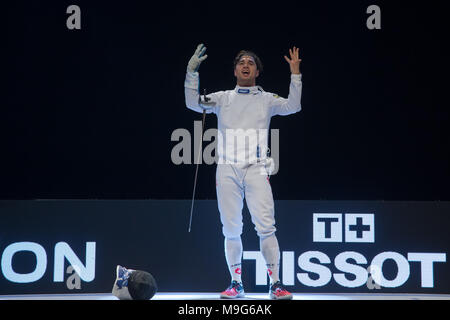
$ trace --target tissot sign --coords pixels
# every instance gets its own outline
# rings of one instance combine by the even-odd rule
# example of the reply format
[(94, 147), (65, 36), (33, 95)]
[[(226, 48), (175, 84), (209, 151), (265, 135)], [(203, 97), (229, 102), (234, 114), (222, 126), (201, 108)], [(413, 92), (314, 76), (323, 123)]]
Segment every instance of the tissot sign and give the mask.
[[(150, 272), (156, 278), (160, 292), (216, 292), (228, 284), (229, 276), (223, 252), (223, 239), (216, 200), (201, 200), (196, 202), (196, 210), (191, 233), (186, 233), (190, 206), (190, 200), (66, 200), (60, 201), (40, 200), (14, 201), (0, 201), (0, 295), (34, 293), (75, 293), (110, 292), (115, 276), (115, 268), (117, 264)], [(450, 235), (447, 229), (450, 224), (450, 202), (325, 201), (275, 201), (277, 235), (281, 251), (280, 278), (291, 292), (353, 292), (450, 293), (450, 269), (447, 258)], [(267, 292), (268, 279), (264, 260), (259, 251), (259, 242), (246, 207), (244, 207), (244, 218), (242, 278), (247, 292)]]
[[(402, 286), (409, 279), (411, 268), (417, 268), (420, 272), (420, 288), (433, 288), (435, 283), (434, 264), (446, 262), (446, 252), (408, 252), (406, 256), (394, 251), (383, 251), (370, 258), (362, 252), (354, 251), (345, 251), (345, 243), (375, 243), (375, 213), (312, 213), (313, 242), (321, 242), (336, 243), (343, 251), (331, 258), (326, 252), (312, 250), (299, 253), (288, 251), (282, 251), (282, 280), (285, 285), (295, 285), (296, 280), (304, 286), (313, 287), (322, 287), (327, 285), (332, 281), (343, 287), (353, 288), (365, 286), (369, 289), (394, 288)], [(244, 254), (244, 259), (256, 259), (256, 285), (267, 285), (264, 259), (260, 253), (255, 251), (251, 252), (247, 251)], [(383, 265), (389, 260), (395, 264), (397, 271), (393, 278), (388, 279), (383, 272)], [(337, 272), (332, 272), (329, 266), (333, 264)], [(315, 273), (315, 277), (310, 276)]]

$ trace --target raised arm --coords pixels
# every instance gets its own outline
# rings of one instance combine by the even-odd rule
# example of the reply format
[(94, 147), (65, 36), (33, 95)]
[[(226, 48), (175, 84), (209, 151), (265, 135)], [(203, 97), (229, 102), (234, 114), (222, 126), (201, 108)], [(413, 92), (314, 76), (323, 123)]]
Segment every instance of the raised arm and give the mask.
[(204, 104), (199, 104), (199, 75), (198, 70), (201, 63), (208, 57), (205, 54), (206, 48), (203, 44), (199, 44), (196, 49), (195, 53), (191, 58), (188, 63), (184, 85), (185, 89), (185, 97), (186, 107), (194, 111), (202, 113), (204, 109), (209, 113), (213, 112), (214, 106), (207, 106)]
[(302, 76), (300, 72), (300, 66), (301, 60), (299, 57), (299, 49), (294, 46), (293, 49), (289, 49), (290, 58), (283, 56), (289, 65), (291, 73), (291, 80), (289, 90), (289, 94), (287, 99), (276, 96), (271, 97), (272, 115), (287, 115), (295, 113), (301, 111), (302, 80)]

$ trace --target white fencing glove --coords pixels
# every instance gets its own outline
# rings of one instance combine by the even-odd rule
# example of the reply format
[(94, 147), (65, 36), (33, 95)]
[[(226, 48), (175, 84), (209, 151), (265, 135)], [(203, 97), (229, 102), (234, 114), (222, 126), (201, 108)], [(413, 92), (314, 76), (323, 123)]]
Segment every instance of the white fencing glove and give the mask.
[(203, 62), (207, 57), (207, 55), (205, 55), (206, 48), (203, 44), (199, 44), (196, 49), (196, 50), (194, 54), (188, 62), (187, 71), (192, 73), (197, 72), (200, 66), (201, 62)]

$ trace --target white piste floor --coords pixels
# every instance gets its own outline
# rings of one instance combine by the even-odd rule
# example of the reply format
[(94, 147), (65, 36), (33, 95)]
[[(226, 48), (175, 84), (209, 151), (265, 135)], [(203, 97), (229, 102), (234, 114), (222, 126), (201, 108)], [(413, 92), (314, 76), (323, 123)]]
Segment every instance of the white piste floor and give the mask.
[[(327, 294), (311, 293), (295, 293), (292, 300), (450, 300), (450, 294), (391, 294), (375, 293), (349, 294), (331, 293)], [(39, 294), (17, 295), (0, 295), (0, 300), (119, 300), (110, 293), (92, 293), (90, 294)], [(151, 300), (220, 300), (218, 293), (166, 292), (159, 292)], [(269, 300), (268, 293), (247, 293), (245, 298), (239, 300)]]

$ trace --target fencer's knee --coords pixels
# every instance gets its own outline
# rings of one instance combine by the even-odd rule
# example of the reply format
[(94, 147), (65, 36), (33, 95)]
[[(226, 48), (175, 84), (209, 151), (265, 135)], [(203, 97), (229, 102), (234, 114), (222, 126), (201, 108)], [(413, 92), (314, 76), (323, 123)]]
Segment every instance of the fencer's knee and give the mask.
[(238, 238), (241, 236), (242, 232), (242, 227), (229, 228), (223, 227), (222, 230), (224, 237), (229, 239)]
[(240, 236), (236, 237), (234, 237), (232, 238), (228, 237), (224, 237), (226, 242), (240, 242), (242, 241)]
[(275, 226), (269, 226), (271, 227), (260, 228), (262, 227), (255, 228), (257, 232), (257, 235), (262, 239), (267, 238), (275, 234), (276, 230)]

